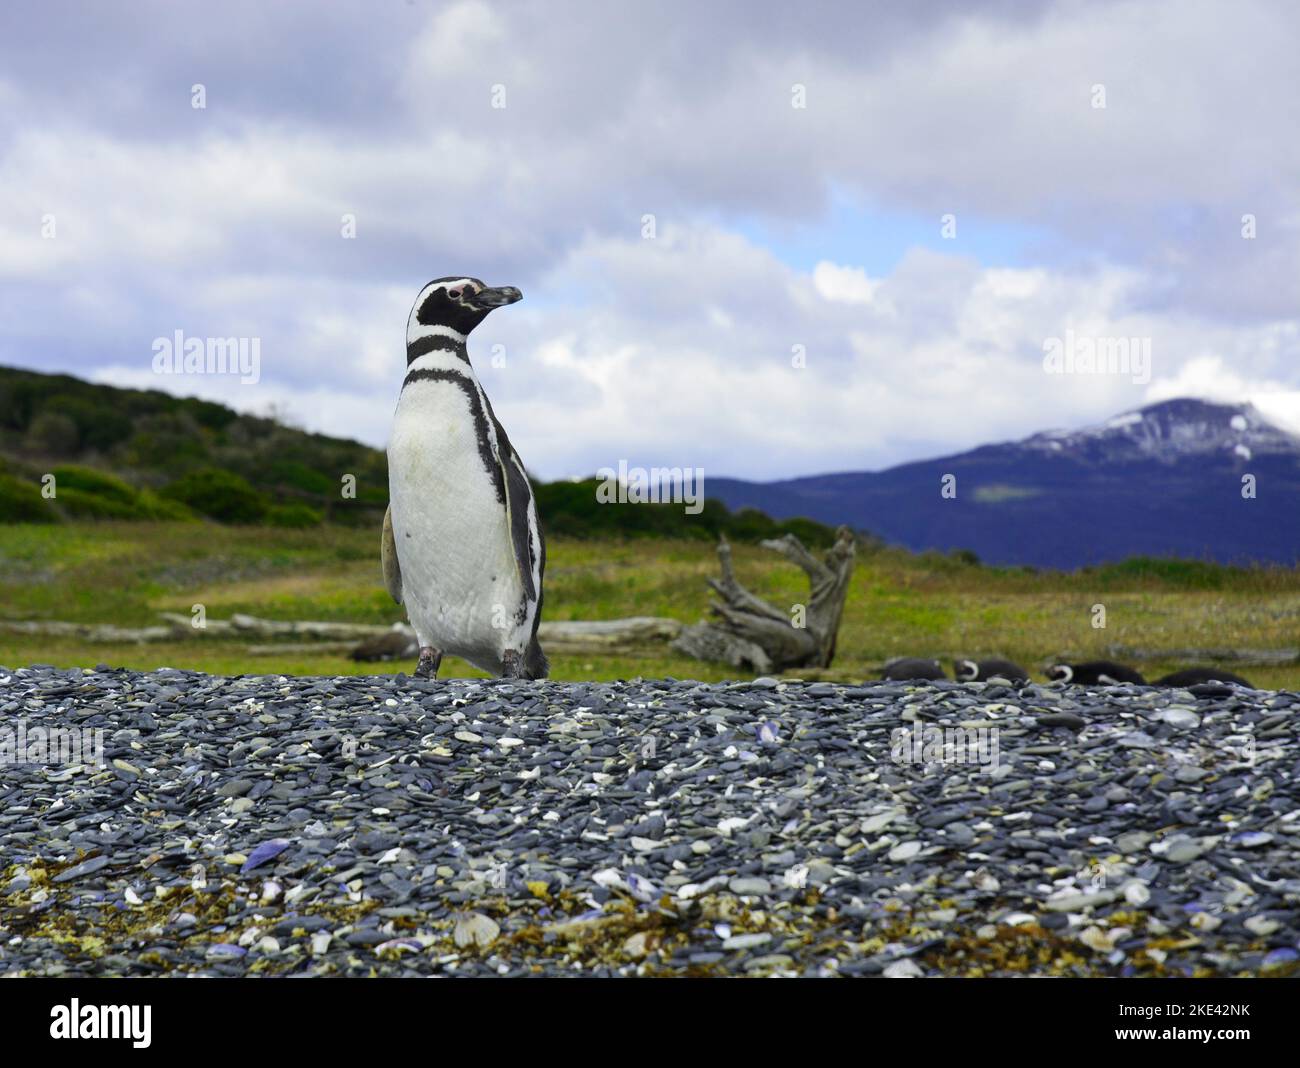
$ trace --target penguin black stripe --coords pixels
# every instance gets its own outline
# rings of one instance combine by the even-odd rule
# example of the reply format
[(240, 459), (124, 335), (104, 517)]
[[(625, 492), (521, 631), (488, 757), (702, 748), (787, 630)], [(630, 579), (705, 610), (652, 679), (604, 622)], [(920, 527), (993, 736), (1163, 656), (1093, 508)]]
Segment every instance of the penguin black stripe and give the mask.
[[(537, 605), (532, 628), (532, 641), (530, 649), (535, 648), (540, 650), (537, 640), (537, 635), (542, 613), (544, 598), (544, 589), (539, 585), (537, 593)], [(546, 559), (546, 552), (545, 539), (541, 529), (540, 522), (537, 526), (537, 534), (540, 565), (538, 575), (544, 574)], [(544, 670), (549, 671), (549, 663), (543, 655), (541, 662)]]
[(457, 340), (445, 335), (431, 334), (412, 341), (407, 347), (407, 366), (420, 356), (436, 351), (444, 351), (455, 356), (468, 363), (468, 354), (465, 342)]
[[(520, 571), (524, 594), (517, 612), (516, 621), (522, 623), (526, 617), (528, 604), (536, 595), (532, 572), (536, 557), (529, 521), (527, 503), (530, 490), (527, 478), (501, 426), (493, 417), (499, 446), (506, 469), (507, 491), (511, 497), (510, 515), (512, 542), (516, 549), (517, 563)], [(521, 549), (526, 549), (527, 557), (522, 554)]]
[(516, 622), (521, 623), (527, 617), (528, 603), (536, 597), (539, 601), (539, 609), (534, 618), (534, 636), (540, 617), (540, 594), (534, 581), (533, 568), (537, 561), (538, 548), (533, 538), (539, 543), (543, 536), (534, 514), (530, 523), (531, 488), (522, 462), (484, 395), (483, 399), (495, 432), (502, 464), (506, 469), (506, 489), (511, 527), (511, 539), (524, 592), (516, 613)]

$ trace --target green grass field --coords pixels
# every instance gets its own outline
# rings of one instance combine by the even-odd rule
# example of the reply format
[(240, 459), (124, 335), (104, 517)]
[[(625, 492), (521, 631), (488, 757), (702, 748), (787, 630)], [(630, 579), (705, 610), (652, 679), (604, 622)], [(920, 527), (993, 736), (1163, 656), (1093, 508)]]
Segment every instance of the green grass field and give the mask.
[[(882, 661), (895, 655), (1004, 655), (1039, 673), (1044, 663), (1062, 656), (1099, 657), (1113, 644), (1161, 651), (1185, 648), (1293, 648), (1300, 643), (1300, 573), (1287, 568), (1231, 569), (1197, 563), (1138, 561), (1070, 574), (984, 567), (952, 558), (877, 547), (860, 551), (831, 677), (853, 680), (875, 676)], [(271, 618), (390, 623), (404, 618), (379, 581), (377, 532), (330, 526), (301, 530), (186, 523), (96, 523), (0, 526), (0, 620), (59, 620), (141, 626), (156, 623), (162, 610), (187, 614), (200, 603), (211, 620), (242, 612)], [(553, 539), (548, 546), (546, 619), (608, 619), (632, 615), (660, 615), (691, 622), (706, 616), (709, 596), (704, 580), (718, 573), (713, 547), (702, 542), (638, 539), (618, 542)], [(110, 645), (0, 633), (0, 664), (11, 667), (34, 663), (90, 667), (100, 663), (143, 669), (169, 666), (223, 673), (341, 674), (410, 671), (414, 663), (360, 665), (339, 654), (249, 655), (248, 641), (200, 637), (171, 643)], [(553, 677), (564, 680), (670, 676), (715, 681), (734, 676), (728, 669), (677, 656), (663, 646), (658, 652), (614, 658), (552, 656)], [(776, 605), (793, 605), (807, 595), (803, 574), (760, 546), (735, 545), (734, 558), (739, 581)], [(1300, 665), (1237, 668), (1259, 686), (1300, 688)], [(1166, 656), (1138, 662), (1148, 678), (1185, 665)], [(478, 675), (470, 666), (449, 657), (443, 675)], [(1107, 627), (1093, 629), (1092, 605), (1105, 604)]]

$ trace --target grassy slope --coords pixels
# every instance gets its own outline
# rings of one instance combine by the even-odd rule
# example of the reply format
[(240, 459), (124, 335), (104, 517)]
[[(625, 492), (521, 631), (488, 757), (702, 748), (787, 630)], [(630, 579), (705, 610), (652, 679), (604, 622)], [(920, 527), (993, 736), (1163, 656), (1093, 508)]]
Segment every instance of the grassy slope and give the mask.
[[(860, 556), (842, 626), (835, 674), (847, 678), (870, 677), (884, 658), (896, 655), (1007, 655), (1034, 669), (1057, 655), (1101, 656), (1111, 643), (1153, 648), (1294, 646), (1300, 638), (1300, 573), (1279, 569), (1235, 573), (1177, 565), (1164, 574), (1126, 565), (1089, 574), (1030, 573), (985, 568), (885, 548)], [(187, 612), (201, 602), (212, 619), (238, 611), (274, 618), (393, 622), (403, 617), (380, 585), (375, 532), (336, 527), (288, 531), (189, 524), (86, 523), (55, 526), (0, 526), (0, 618), (67, 620), (132, 626), (154, 623), (158, 611)], [(695, 621), (707, 612), (706, 578), (717, 573), (711, 545), (692, 541), (640, 540), (621, 542), (554, 539), (548, 546), (547, 619), (603, 619), (644, 613)], [(359, 665), (334, 655), (248, 656), (245, 642), (205, 639), (165, 644), (88, 647), (82, 642), (0, 635), (0, 664), (174, 666), (224, 673), (339, 674), (410, 670), (414, 664)], [(641, 675), (719, 680), (735, 673), (670, 654), (610, 659), (554, 657), (553, 674), (558, 679), (611, 679)], [(807, 594), (802, 574), (760, 547), (733, 547), (739, 580), (775, 604), (793, 604)], [(1299, 687), (1300, 666), (1242, 669), (1258, 685)], [(1107, 629), (1092, 629), (1091, 605), (1106, 604)], [(1140, 665), (1150, 676), (1182, 665), (1163, 659)], [(463, 663), (448, 659), (444, 674), (478, 674)]]

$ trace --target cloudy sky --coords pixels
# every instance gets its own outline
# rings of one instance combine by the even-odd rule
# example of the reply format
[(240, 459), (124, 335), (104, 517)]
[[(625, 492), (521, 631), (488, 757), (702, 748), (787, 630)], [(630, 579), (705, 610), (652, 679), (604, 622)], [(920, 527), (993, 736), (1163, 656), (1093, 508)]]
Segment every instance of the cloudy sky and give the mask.
[[(1294, 62), (1300, 9), (1285, 3), (809, 3), (402, 2), (44, 3), (0, 11), (0, 362), (221, 400), (246, 411), (283, 411), (297, 424), (383, 446), (404, 366), (404, 326), (414, 294), (432, 277), (462, 273), (523, 289), (524, 302), (493, 314), (470, 339), (470, 352), (502, 421), (534, 473), (552, 479), (626, 461), (755, 478), (879, 467), (1054, 427), (1077, 427), (1170, 395), (1245, 400), (1300, 428), (1300, 67)], [(261, 381), (153, 372), (154, 338), (185, 336), (260, 338)], [(1044, 342), (1068, 334), (1084, 338), (1150, 338), (1151, 374), (1046, 374)]]

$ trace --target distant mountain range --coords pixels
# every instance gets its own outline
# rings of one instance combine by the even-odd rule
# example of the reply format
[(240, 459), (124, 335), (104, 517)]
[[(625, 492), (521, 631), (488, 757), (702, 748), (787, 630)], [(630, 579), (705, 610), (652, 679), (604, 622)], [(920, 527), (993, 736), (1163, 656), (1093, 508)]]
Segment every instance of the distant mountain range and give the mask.
[[(1142, 555), (1290, 564), (1300, 561), (1300, 438), (1272, 425), (1252, 405), (1226, 405), (1176, 398), (1121, 415), (1099, 426), (1073, 431), (1049, 431), (1017, 442), (989, 445), (959, 454), (873, 472), (840, 473), (765, 483), (711, 478), (706, 490), (732, 508), (754, 507), (776, 518), (804, 516), (827, 523), (847, 523), (914, 550), (972, 549), (985, 563), (1070, 568)], [(956, 496), (946, 499), (940, 492), (946, 475), (955, 476)], [(1243, 477), (1254, 476), (1256, 498), (1243, 499)]]

